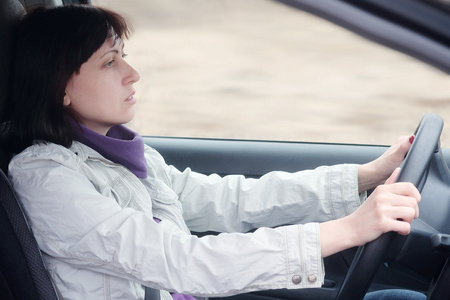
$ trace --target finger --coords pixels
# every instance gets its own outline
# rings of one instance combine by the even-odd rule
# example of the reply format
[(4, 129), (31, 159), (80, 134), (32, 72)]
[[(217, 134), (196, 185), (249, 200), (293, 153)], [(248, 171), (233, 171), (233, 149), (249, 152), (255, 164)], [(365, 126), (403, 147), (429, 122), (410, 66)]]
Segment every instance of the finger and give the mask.
[(401, 235), (408, 235), (411, 231), (411, 227), (410, 223), (405, 222), (401, 221), (397, 221), (396, 224), (396, 229), (392, 231), (394, 231)]
[(385, 220), (383, 233), (392, 232), (397, 232), (398, 234), (405, 235), (409, 234), (411, 230), (411, 223), (404, 221), (400, 219), (390, 219), (387, 221)]
[(414, 134), (410, 136), (403, 136), (399, 138), (398, 138), (397, 142), (398, 146), (398, 150), (406, 154), (409, 150), (415, 138)]
[(385, 183), (387, 184), (391, 184), (396, 182), (397, 179), (400, 172), (400, 168), (396, 168), (389, 178), (387, 179)]
[(386, 203), (394, 207), (407, 207), (415, 209), (418, 209), (419, 198), (418, 200), (415, 196), (401, 195), (396, 194), (392, 195), (386, 194)]
[(418, 203), (416, 199), (411, 197), (404, 197), (400, 199), (398, 203), (395, 203), (391, 204), (395, 207), (400, 208), (406, 208), (412, 210), (413, 210), (412, 218), (415, 219), (419, 217), (419, 208)]
[[(394, 161), (400, 162), (403, 161), (403, 160), (407, 153), (410, 149), (415, 137), (413, 135), (411, 136), (403, 136), (397, 139), (397, 140), (391, 147), (392, 152)], [(396, 161), (399, 160), (401, 161)]]
[(411, 135), (408, 139), (408, 142), (403, 144), (403, 148), (404, 154), (403, 158), (406, 158), (407, 155), (410, 150), (415, 139), (415, 135)]
[[(421, 194), (413, 184), (409, 182), (397, 182), (395, 183), (388, 183), (384, 185), (378, 187), (377, 186), (376, 193), (380, 193), (395, 194), (393, 195), (412, 197), (416, 199), (416, 202), (419, 202), (421, 198)], [(394, 175), (395, 171), (387, 181), (391, 181), (391, 178), (394, 178), (396, 174), (395, 173)]]
[(387, 216), (393, 220), (402, 221), (409, 223), (413, 223), (412, 222), (416, 217), (416, 211), (414, 208), (410, 207), (396, 207), (385, 213)]

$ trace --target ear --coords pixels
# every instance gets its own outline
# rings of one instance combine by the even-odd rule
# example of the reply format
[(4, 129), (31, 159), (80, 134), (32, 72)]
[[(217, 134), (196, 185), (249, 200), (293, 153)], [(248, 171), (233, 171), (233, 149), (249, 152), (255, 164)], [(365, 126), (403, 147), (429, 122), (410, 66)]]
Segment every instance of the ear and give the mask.
[(64, 96), (63, 103), (64, 106), (70, 106), (71, 102), (69, 95), (68, 96), (67, 91)]

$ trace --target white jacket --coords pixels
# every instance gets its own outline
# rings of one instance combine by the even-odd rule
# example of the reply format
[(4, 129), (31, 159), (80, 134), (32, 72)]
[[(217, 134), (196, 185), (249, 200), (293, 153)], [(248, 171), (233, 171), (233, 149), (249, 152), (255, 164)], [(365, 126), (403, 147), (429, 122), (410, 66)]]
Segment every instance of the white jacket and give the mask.
[[(54, 144), (35, 144), (13, 158), (9, 167), (9, 175), (43, 254), (50, 273), (65, 299), (144, 299), (143, 284), (163, 291), (161, 299), (171, 299), (166, 290), (201, 296), (223, 296), (259, 290), (286, 288), (307, 288), (320, 287), (324, 278), (323, 264), (320, 251), (318, 222), (342, 217), (354, 211), (362, 203), (358, 194), (357, 169), (356, 165), (341, 165), (296, 173), (272, 172), (257, 180), (234, 176), (202, 175), (187, 169), (183, 172), (165, 164), (163, 158), (153, 149), (146, 147), (146, 157), (148, 164), (148, 178), (140, 179), (124, 167), (108, 160), (92, 149), (76, 141), (70, 149)], [(191, 235), (189, 230), (229, 232), (214, 236), (198, 237)], [(261, 227), (253, 233), (237, 233)], [(306, 224), (276, 227), (285, 224)], [(160, 224), (154, 221), (154, 217), (161, 219)]]

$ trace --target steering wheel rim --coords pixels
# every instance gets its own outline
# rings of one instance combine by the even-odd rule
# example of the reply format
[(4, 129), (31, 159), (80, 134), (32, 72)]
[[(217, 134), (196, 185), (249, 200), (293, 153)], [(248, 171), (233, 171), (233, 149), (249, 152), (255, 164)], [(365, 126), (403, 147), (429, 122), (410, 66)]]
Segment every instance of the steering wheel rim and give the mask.
[[(394, 245), (400, 249), (403, 244), (406, 237), (393, 232), (389, 232), (382, 235), (377, 239), (359, 248), (336, 297), (336, 300), (355, 299), (363, 299), (379, 267), (387, 259), (388, 250)], [(443, 126), (443, 122), (442, 118), (435, 114), (425, 114), (415, 132), (415, 139), (401, 167), (397, 182), (412, 182), (420, 191), (423, 186), (421, 184), (425, 176), (434, 153), (439, 151), (440, 145), (439, 141)]]

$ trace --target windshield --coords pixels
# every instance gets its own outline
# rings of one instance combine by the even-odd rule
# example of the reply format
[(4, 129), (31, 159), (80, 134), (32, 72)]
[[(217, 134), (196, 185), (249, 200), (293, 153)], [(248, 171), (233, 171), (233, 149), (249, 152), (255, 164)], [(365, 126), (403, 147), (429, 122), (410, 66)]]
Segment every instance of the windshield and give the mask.
[[(92, 0), (94, 4), (107, 6), (121, 13), (133, 24), (135, 31), (125, 47), (129, 62), (141, 73), (141, 80), (136, 86), (138, 103), (137, 116), (128, 126), (144, 135), (301, 141), (372, 144), (391, 144), (398, 136), (412, 134), (424, 113), (435, 112), (443, 117), (446, 125), (450, 124), (450, 76), (408, 56), (374, 43), (320, 18), (270, 0), (241, 0), (237, 1), (217, 0), (136, 0), (120, 1)], [(449, 146), (450, 142), (444, 133), (442, 140), (443, 146)]]

